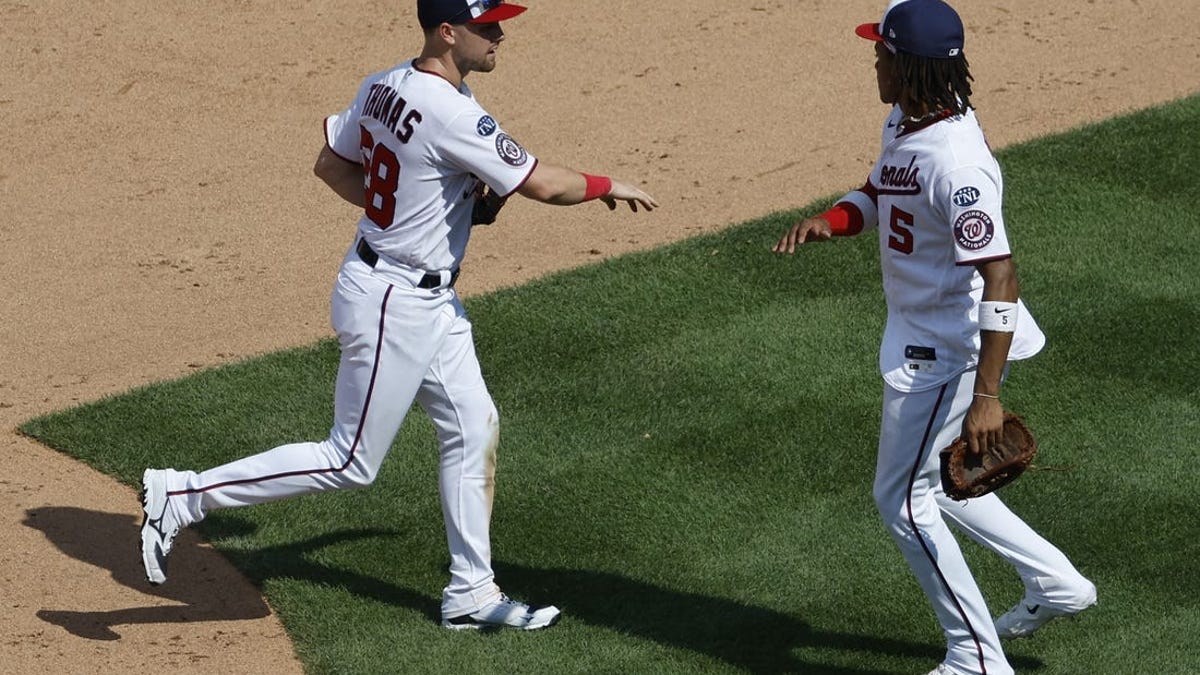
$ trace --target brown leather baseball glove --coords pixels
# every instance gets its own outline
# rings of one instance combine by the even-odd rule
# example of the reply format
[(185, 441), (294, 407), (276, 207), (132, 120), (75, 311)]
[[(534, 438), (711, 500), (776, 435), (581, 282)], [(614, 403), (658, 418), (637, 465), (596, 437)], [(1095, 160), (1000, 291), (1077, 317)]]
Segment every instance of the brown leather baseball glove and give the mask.
[(946, 495), (957, 501), (985, 495), (1010, 483), (1023, 473), (1030, 464), (1037, 452), (1037, 443), (1022, 417), (1005, 411), (1002, 438), (1000, 443), (976, 455), (970, 454), (966, 441), (960, 437), (940, 452), (942, 486)]

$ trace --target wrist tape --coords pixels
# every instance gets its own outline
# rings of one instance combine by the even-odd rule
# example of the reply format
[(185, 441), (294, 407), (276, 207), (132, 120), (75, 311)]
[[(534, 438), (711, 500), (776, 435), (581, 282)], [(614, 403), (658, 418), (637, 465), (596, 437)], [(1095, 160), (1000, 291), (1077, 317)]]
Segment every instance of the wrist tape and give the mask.
[(585, 181), (585, 193), (583, 201), (588, 201), (608, 195), (612, 188), (612, 183), (611, 178), (604, 176), (589, 175), (591, 174), (583, 174)]
[(997, 332), (1015, 332), (1018, 315), (1017, 304), (1013, 302), (984, 301), (980, 303), (979, 312), (979, 329)]

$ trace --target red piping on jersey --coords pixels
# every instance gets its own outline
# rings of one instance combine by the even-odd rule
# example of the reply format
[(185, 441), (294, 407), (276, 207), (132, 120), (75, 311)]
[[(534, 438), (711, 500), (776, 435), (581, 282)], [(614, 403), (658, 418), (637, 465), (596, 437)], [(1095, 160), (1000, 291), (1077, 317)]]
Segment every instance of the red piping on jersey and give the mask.
[(1011, 253), (985, 258), (958, 262), (954, 263), (958, 266), (974, 266), (994, 261), (1007, 259), (1012, 257)]
[(501, 198), (506, 199), (513, 194), (520, 190), (532, 175), (538, 164), (538, 160), (535, 158), (529, 172), (523, 180), (511, 191)]
[(328, 117), (322, 124), (323, 133), (327, 147), (337, 156), (345, 161), (358, 165), (361, 165), (361, 160), (350, 159), (343, 156), (334, 148), (328, 136), (328, 129), (327, 125)]
[(906, 125), (906, 120), (900, 122), (900, 133), (895, 137), (898, 138), (922, 130), (931, 126), (954, 115), (954, 111), (944, 109), (939, 111), (933, 118), (912, 124), (912, 126)]
[[(937, 401), (930, 416), (908, 482), (906, 505), (908, 522), (916, 539), (933, 567), (941, 584), (953, 601), (961, 619), (966, 626), (975, 644), (979, 660), (981, 675), (987, 675), (984, 652), (979, 638), (959, 600), (938, 566), (937, 559), (930, 550), (916, 524), (912, 510), (912, 491), (919, 469), (925, 461), (926, 450), (937, 414), (947, 391), (948, 385), (944, 383), (940, 388)], [(938, 508), (935, 503), (934, 508)]]
[[(852, 236), (860, 233), (865, 226), (865, 220), (860, 208), (852, 202), (838, 202), (829, 210), (821, 215), (831, 225), (831, 235), (836, 236)], [(868, 180), (858, 191), (866, 196), (877, 205), (878, 199), (878, 190)]]
[(378, 335), (372, 371), (354, 440), (344, 462), (340, 467), (293, 471), (240, 480), (228, 481), (198, 488), (172, 491), (167, 492), (167, 497), (189, 494), (198, 494), (233, 485), (242, 485), (296, 476), (320, 474), (341, 473), (353, 462), (364, 428), (380, 363), (380, 357), (383, 343), (386, 309), (390, 295), (394, 287), (389, 285), (381, 303)]

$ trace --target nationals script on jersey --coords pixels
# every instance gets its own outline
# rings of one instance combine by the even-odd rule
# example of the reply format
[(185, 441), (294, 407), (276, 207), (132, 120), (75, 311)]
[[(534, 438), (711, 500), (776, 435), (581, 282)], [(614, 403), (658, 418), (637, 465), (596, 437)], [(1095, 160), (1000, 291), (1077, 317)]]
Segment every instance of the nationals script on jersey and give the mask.
[[(866, 227), (878, 226), (884, 289), (889, 312), (879, 355), (881, 373), (888, 384), (899, 391), (922, 391), (939, 385), (976, 364), (980, 345), (978, 314), (984, 283), (974, 264), (1011, 256), (1001, 209), (1003, 186), (1001, 172), (972, 110), (906, 133), (901, 132), (902, 112), (895, 106), (884, 125), (882, 152), (871, 173), (868, 185), (842, 199), (862, 210)], [(1046, 339), (1023, 303), (1019, 301), (1017, 327), (1008, 358), (1014, 361), (1032, 356), (1043, 348)]]
[(341, 158), (364, 165), (365, 209), (357, 229), (377, 253), (411, 267), (429, 271), (457, 268), (462, 261), (471, 231), (471, 213), (476, 189), (480, 180), (505, 197), (519, 189), (538, 163), (517, 141), (505, 133), (478, 103), (464, 81), (460, 89), (436, 74), (419, 70), (410, 61), (366, 77), (352, 104), (344, 111), (325, 120), (327, 145)]

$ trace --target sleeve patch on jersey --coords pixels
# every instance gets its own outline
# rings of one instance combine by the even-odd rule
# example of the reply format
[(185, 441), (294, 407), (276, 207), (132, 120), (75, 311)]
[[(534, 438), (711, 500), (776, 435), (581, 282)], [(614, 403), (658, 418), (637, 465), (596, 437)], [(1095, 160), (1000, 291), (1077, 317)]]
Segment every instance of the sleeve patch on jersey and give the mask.
[(979, 200), (981, 196), (981, 191), (972, 186), (962, 188), (955, 192), (952, 198), (953, 204), (958, 207), (963, 208), (976, 204)]
[(497, 123), (491, 116), (485, 115), (477, 121), (477, 133), (483, 137), (487, 137), (493, 134), (497, 128)]
[(496, 147), (500, 158), (511, 166), (518, 167), (524, 165), (528, 159), (527, 151), (514, 139), (504, 133), (502, 133), (497, 136)]
[(969, 251), (977, 251), (987, 246), (992, 240), (994, 236), (994, 223), (988, 214), (979, 210), (970, 210), (961, 214), (955, 222), (954, 230), (957, 243), (960, 247)]

